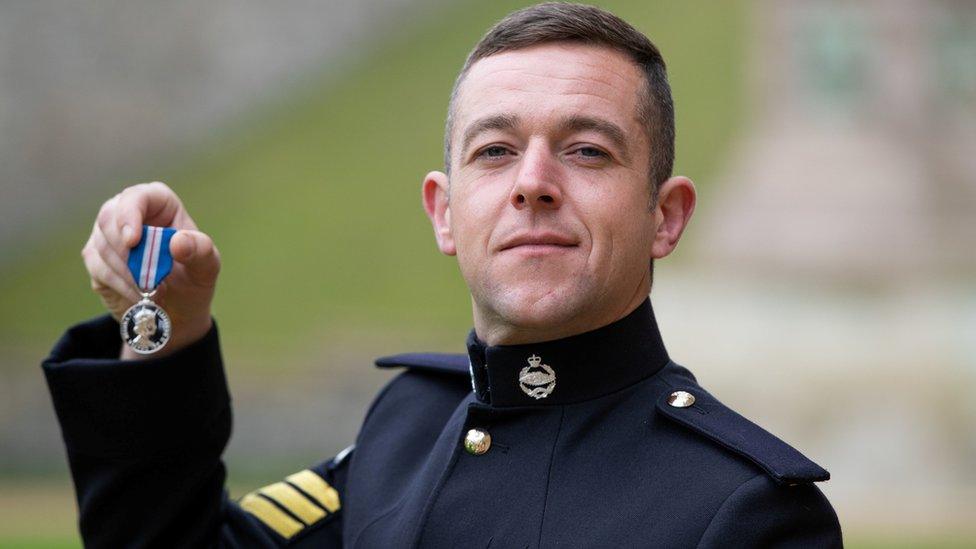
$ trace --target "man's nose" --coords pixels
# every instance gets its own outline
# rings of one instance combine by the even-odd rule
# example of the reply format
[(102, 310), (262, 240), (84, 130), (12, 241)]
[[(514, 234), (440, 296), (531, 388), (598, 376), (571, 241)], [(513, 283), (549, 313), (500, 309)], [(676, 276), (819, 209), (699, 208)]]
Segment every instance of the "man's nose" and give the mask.
[(556, 209), (561, 206), (563, 197), (558, 181), (559, 171), (559, 163), (546, 145), (538, 143), (529, 146), (521, 158), (515, 182), (510, 195), (510, 201), (516, 209), (528, 208), (533, 209)]

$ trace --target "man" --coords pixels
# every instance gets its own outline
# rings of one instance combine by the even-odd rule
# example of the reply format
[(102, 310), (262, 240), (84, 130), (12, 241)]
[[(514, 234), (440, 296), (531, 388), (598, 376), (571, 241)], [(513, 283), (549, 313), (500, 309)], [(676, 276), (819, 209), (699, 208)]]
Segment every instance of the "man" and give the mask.
[(445, 172), (431, 171), (423, 181), (423, 202), (441, 252), (455, 256), (471, 293), (474, 324), (465, 355), (410, 354), (378, 359), (378, 366), (405, 368), (374, 400), (352, 450), (232, 502), (223, 493), (224, 470), (220, 458), (230, 432), (230, 406), (210, 304), (220, 260), (211, 238), (200, 232), (175, 194), (162, 184), (136, 185), (106, 202), (83, 253), (94, 286), (115, 318), (138, 298), (124, 264), (143, 223), (180, 228), (170, 245), (176, 265), (157, 297), (172, 317), (172, 342), (152, 359), (119, 349), (117, 322), (108, 316), (70, 329), (44, 364), (77, 486), (82, 536), (92, 546), (607, 547), (833, 547), (842, 544), (836, 514), (813, 482), (828, 479), (827, 472), (778, 439), (723, 406), (667, 357), (649, 301), (653, 262), (673, 251), (695, 207), (695, 190), (690, 179), (672, 175), (673, 111), (662, 58), (648, 39), (623, 21), (597, 8), (568, 4), (542, 4), (511, 14), (489, 31), (467, 59), (452, 93), (445, 139)]

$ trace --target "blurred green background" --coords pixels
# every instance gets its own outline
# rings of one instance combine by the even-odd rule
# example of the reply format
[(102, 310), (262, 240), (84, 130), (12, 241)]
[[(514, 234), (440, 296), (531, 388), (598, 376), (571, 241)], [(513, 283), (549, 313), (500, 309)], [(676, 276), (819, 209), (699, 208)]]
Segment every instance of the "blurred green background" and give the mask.
[[(36, 364), (68, 325), (101, 313), (78, 255), (100, 203), (128, 184), (162, 179), (177, 191), (201, 228), (213, 236), (221, 251), (223, 266), (215, 306), (238, 415), (235, 437), (227, 454), (235, 496), (337, 451), (350, 440), (370, 398), (386, 376), (369, 368), (373, 356), (406, 350), (460, 350), (471, 320), (468, 296), (453, 259), (439, 255), (420, 205), (420, 184), (426, 171), (441, 168), (443, 119), (450, 88), (469, 48), (494, 21), (526, 2), (419, 2), (376, 3), (354, 14), (336, 15), (342, 4), (304, 15), (322, 17), (324, 28), (348, 19), (357, 34), (341, 44), (320, 43), (321, 61), (311, 54), (286, 76), (273, 75), (229, 112), (146, 144), (143, 151), (89, 165), (80, 180), (61, 175), (64, 188), (49, 192), (56, 209), (30, 216), (0, 242), (6, 259), (0, 262), (0, 392), (5, 401), (0, 418), (0, 547), (76, 547), (74, 505), (56, 428)], [(754, 74), (762, 65), (754, 53), (765, 26), (773, 25), (764, 2), (640, 2), (625, 0), (599, 3), (645, 31), (665, 54), (676, 103), (678, 133), (676, 171), (696, 179), (703, 203), (720, 196), (735, 159), (747, 146), (743, 134), (762, 117), (764, 106), (752, 92)], [(889, 531), (885, 514), (844, 516), (862, 492), (831, 494), (852, 547), (971, 546), (976, 538), (961, 520)], [(690, 234), (686, 248), (659, 271), (661, 280), (690, 278), (734, 268), (707, 260), (708, 230)], [(780, 426), (829, 456), (831, 443), (816, 435), (831, 424), (804, 425), (806, 416)], [(681, 284), (662, 282), (664, 309), (685, 311)], [(862, 279), (841, 279), (838, 302), (864, 294)], [(135, 124), (114, 137), (123, 142), (153, 128)], [(177, 116), (180, 101), (154, 106), (160, 117)], [(691, 319), (674, 322), (678, 348), (685, 344), (680, 331)], [(136, 23), (141, 15), (131, 7), (119, 24)], [(333, 427), (329, 433), (314, 432), (324, 416)], [(110, 23), (93, 16), (90, 33)], [(253, 63), (276, 63), (274, 54), (251, 59)], [(71, 47), (52, 35), (53, 49)], [(112, 44), (120, 49), (137, 34)], [(26, 196), (10, 186), (7, 196)]]

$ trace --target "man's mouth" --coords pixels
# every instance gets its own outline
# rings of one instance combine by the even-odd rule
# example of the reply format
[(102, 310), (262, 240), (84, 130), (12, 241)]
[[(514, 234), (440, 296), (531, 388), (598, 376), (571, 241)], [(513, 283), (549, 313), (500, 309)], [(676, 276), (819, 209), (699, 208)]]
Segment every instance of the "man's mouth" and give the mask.
[(500, 247), (500, 251), (516, 250), (520, 252), (532, 254), (547, 253), (565, 251), (578, 246), (578, 241), (570, 237), (556, 233), (546, 232), (538, 233), (524, 233), (518, 234), (507, 241)]

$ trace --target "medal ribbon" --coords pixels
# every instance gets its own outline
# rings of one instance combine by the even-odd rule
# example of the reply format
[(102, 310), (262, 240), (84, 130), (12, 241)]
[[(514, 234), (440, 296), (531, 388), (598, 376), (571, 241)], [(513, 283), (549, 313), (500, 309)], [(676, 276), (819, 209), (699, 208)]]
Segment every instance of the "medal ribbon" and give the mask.
[(128, 266), (140, 290), (144, 293), (151, 293), (171, 271), (173, 262), (169, 247), (171, 238), (177, 231), (176, 229), (143, 225), (141, 241), (129, 253)]

